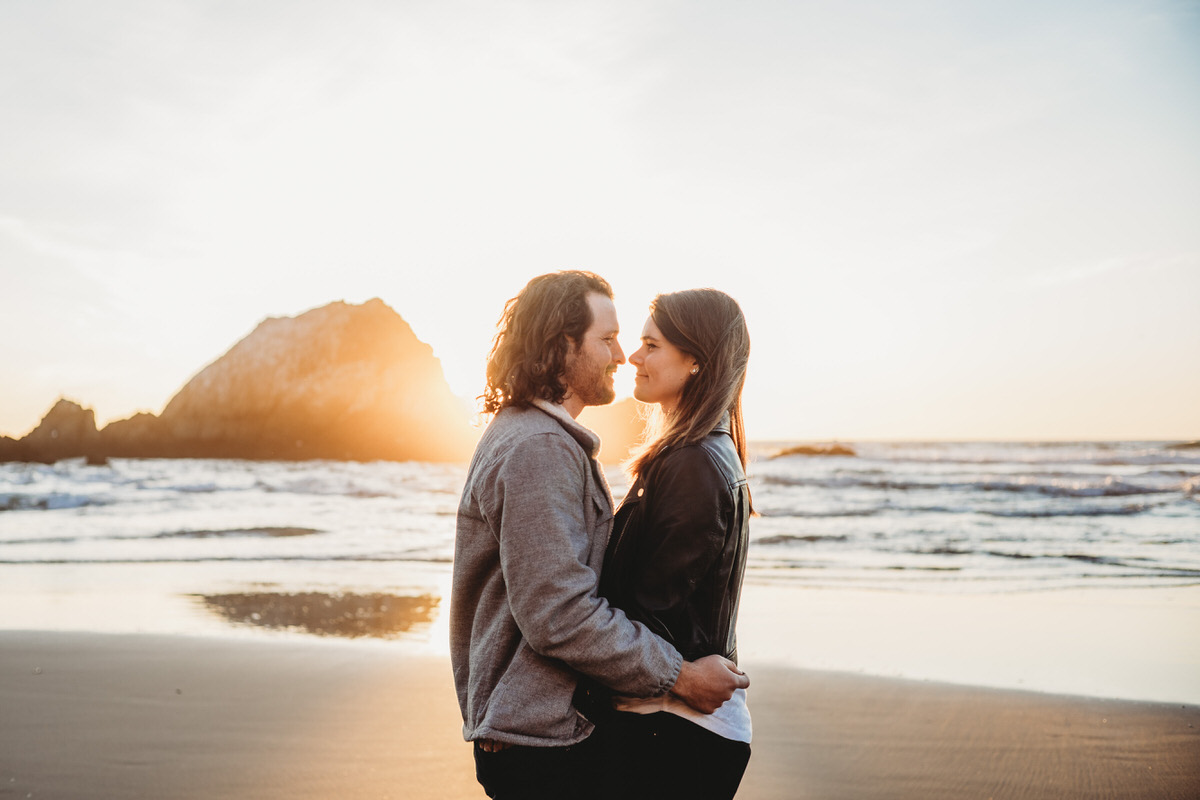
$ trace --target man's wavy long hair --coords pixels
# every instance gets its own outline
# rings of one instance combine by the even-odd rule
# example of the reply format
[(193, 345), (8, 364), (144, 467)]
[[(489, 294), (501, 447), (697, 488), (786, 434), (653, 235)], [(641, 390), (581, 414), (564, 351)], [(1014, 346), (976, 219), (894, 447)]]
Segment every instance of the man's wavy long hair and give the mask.
[(730, 428), (735, 447), (744, 469), (748, 463), (742, 406), (742, 397), (750, 351), (749, 334), (741, 308), (730, 296), (718, 290), (705, 288), (658, 295), (650, 305), (650, 315), (662, 335), (673, 345), (697, 361), (699, 371), (685, 382), (678, 405), (668, 415), (658, 408), (653, 412), (646, 440), (626, 465), (634, 478), (643, 472), (666, 448), (699, 442), (717, 427), (727, 412), (730, 417)]
[(612, 288), (602, 277), (586, 271), (569, 270), (539, 276), (531, 280), (517, 296), (507, 300), (487, 362), (485, 391), (479, 398), (484, 414), (494, 414), (506, 406), (527, 406), (538, 398), (561, 404), (569, 390), (564, 381), (567, 357), (573, 346), (578, 346), (594, 320), (587, 300), (589, 293), (598, 293), (612, 299)]

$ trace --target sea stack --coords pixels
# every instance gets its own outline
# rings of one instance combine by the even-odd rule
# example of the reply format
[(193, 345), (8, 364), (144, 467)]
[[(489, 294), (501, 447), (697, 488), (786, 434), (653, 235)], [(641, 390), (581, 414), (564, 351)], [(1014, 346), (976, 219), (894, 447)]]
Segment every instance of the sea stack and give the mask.
[(0, 460), (50, 461), (73, 456), (180, 457), (272, 459), (401, 460), (458, 461), (468, 457), (476, 435), (470, 424), (470, 409), (448, 389), (439, 361), (395, 311), (377, 298), (360, 305), (335, 302), (291, 318), (268, 318), (218, 359), (201, 370), (169, 401), (161, 415), (141, 414), (111, 424), (96, 434), (93, 412), (68, 401), (60, 401), (37, 429), (21, 441), (3, 443)]

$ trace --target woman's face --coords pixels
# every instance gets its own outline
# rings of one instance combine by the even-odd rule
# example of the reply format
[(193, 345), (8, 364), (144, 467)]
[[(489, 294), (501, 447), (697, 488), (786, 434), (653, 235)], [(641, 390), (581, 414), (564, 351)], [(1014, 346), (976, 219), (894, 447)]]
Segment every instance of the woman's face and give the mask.
[(647, 319), (641, 337), (641, 347), (628, 358), (637, 370), (635, 381), (634, 397), (641, 402), (659, 404), (667, 414), (674, 410), (681, 396), (684, 386), (698, 365), (696, 360), (669, 342), (662, 334), (651, 317)]

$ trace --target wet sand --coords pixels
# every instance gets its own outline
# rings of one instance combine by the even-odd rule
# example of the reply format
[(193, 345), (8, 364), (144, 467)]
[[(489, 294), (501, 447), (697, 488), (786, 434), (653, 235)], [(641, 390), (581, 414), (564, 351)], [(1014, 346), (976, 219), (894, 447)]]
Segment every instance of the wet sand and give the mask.
[[(0, 797), (65, 798), (483, 798), (474, 778), (469, 746), (462, 742), (448, 663), (441, 655), (418, 655), (388, 642), (0, 631)], [(1194, 798), (1200, 795), (1200, 706), (1091, 699), (810, 671), (748, 662), (755, 729), (753, 756), (739, 798), (765, 800), (769, 798), (1023, 798)]]

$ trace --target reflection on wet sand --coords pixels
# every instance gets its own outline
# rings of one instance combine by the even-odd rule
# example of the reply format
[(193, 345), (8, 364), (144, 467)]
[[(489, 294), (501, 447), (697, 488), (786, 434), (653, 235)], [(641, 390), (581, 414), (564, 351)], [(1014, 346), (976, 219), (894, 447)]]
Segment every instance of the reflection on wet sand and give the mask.
[(296, 593), (262, 593), (237, 593), (197, 596), (206, 609), (234, 624), (289, 630), (323, 636), (393, 638), (429, 624), (441, 599), (433, 595), (401, 596), (380, 593), (364, 594), (334, 594), (318, 592)]

